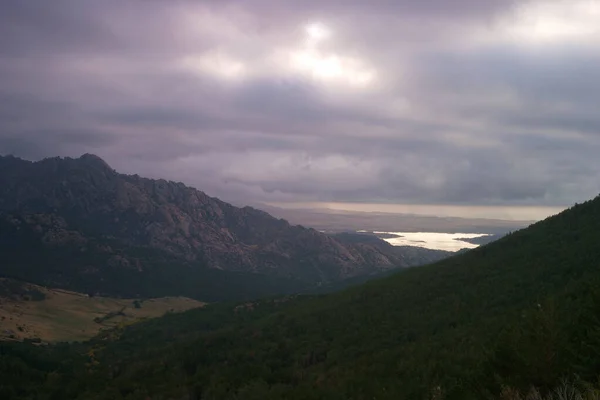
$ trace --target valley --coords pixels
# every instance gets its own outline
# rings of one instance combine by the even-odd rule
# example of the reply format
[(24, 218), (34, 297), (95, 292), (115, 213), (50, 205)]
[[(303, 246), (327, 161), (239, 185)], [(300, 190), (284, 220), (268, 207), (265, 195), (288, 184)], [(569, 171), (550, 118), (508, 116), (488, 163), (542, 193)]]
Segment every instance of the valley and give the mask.
[(329, 399), (336, 400), (376, 398), (385, 400), (430, 398), (471, 400), (500, 398), (506, 389), (520, 394), (533, 388), (547, 394), (566, 381), (592, 388), (600, 372), (594, 355), (599, 349), (597, 313), (600, 296), (598, 229), (600, 225), (600, 197), (577, 205), (557, 215), (509, 233), (498, 228), (493, 233), (390, 230), (326, 232), (287, 223), (257, 209), (235, 207), (182, 184), (118, 174), (97, 157), (88, 154), (78, 159), (56, 158), (32, 164), (16, 158), (0, 158), (0, 292), (0, 395), (8, 399), (150, 400)]
[[(600, 300), (598, 266), (600, 255), (597, 244), (600, 209), (600, 197), (478, 248), (423, 267), (409, 269), (332, 294), (278, 297), (241, 303), (220, 303), (104, 331), (86, 343), (38, 349), (19, 343), (0, 343), (4, 364), (0, 363), (0, 386), (15, 388), (20, 381), (23, 398), (43, 398), (47, 395), (76, 399), (232, 399), (344, 399), (357, 398), (402, 399), (427, 398), (433, 393), (445, 399), (507, 399), (503, 393), (527, 393), (533, 387), (540, 393), (552, 393), (557, 388), (584, 388), (592, 394), (599, 369), (594, 355), (599, 351), (597, 311)], [(345, 242), (359, 240), (356, 235), (346, 234), (339, 239)], [(42, 377), (52, 371), (51, 382)], [(22, 365), (18, 371), (9, 365)]]

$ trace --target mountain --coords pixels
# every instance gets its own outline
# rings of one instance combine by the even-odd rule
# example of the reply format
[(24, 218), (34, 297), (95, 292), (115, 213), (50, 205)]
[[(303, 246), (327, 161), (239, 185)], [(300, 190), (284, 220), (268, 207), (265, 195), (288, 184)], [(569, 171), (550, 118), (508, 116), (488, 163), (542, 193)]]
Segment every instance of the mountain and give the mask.
[(293, 296), (235, 304), (217, 304), (107, 332), (88, 343), (37, 348), (23, 344), (0, 344), (0, 388), (11, 398), (130, 399), (262, 399), (383, 399), (580, 399), (577, 388), (589, 388), (590, 400), (597, 393), (600, 370), (600, 196), (484, 246), (425, 267), (405, 269), (388, 278), (377, 280), (337, 293), (321, 296)]
[(290, 224), (251, 207), (238, 208), (181, 183), (149, 179), (118, 173), (96, 155), (86, 154), (79, 158), (49, 158), (35, 163), (12, 157), (0, 157), (0, 274), (48, 286), (66, 288), (71, 290), (129, 297), (183, 295), (204, 300), (243, 298), (298, 291), (316, 285), (424, 263), (418, 256), (403, 257), (402, 252), (382, 251), (379, 246), (361, 243), (343, 243), (316, 230)]

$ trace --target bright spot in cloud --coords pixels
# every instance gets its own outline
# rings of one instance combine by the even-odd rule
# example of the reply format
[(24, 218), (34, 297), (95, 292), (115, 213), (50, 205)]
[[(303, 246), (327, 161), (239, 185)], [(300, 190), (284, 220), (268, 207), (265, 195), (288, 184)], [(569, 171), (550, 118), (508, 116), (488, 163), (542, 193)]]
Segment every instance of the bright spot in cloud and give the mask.
[(299, 72), (304, 73), (317, 80), (328, 82), (342, 82), (357, 87), (363, 87), (372, 83), (375, 78), (375, 72), (363, 65), (360, 60), (335, 54), (323, 54), (318, 51), (308, 49), (292, 52), (289, 59), (292, 68)]
[(292, 54), (292, 64), (300, 69), (306, 70), (312, 73), (315, 77), (327, 79), (338, 77), (343, 73), (339, 57), (334, 55), (324, 56), (321, 57), (314, 52), (308, 51), (302, 51)]
[(282, 48), (270, 49), (264, 49), (263, 57), (255, 57), (251, 60), (242, 58), (233, 51), (226, 47), (204, 53), (188, 55), (179, 61), (179, 66), (195, 73), (207, 75), (231, 82), (237, 82), (259, 76), (274, 76), (290, 74), (303, 76), (320, 83), (340, 89), (344, 87), (363, 88), (370, 86), (376, 79), (376, 71), (363, 60), (358, 57), (344, 55), (342, 51), (326, 49), (318, 44), (332, 35), (328, 27), (320, 23), (312, 23), (304, 27), (308, 40), (303, 42), (291, 43)]
[(227, 80), (236, 80), (244, 77), (247, 71), (247, 67), (241, 62), (228, 55), (221, 52), (211, 52), (198, 56), (190, 56), (183, 59), (182, 64), (183, 67), (196, 72), (206, 73)]
[(320, 41), (329, 37), (331, 33), (330, 32), (328, 28), (323, 25), (319, 23), (311, 23), (313, 24), (309, 24), (306, 28), (306, 31), (311, 39), (315, 41)]
[(376, 75), (374, 70), (368, 67), (359, 59), (345, 56), (335, 53), (329, 51), (319, 50), (318, 42), (331, 37), (331, 31), (324, 25), (320, 23), (313, 23), (306, 26), (306, 30), (309, 40), (303, 48), (295, 50), (289, 51), (284, 61), (292, 70), (306, 75), (313, 79), (326, 83), (341, 83), (355, 87), (366, 87), (374, 81)]
[(505, 21), (502, 30), (504, 34), (514, 40), (537, 44), (549, 44), (566, 41), (600, 41), (600, 0), (564, 0), (563, 1), (549, 2), (542, 1), (530, 3), (525, 3), (517, 7), (510, 21)]

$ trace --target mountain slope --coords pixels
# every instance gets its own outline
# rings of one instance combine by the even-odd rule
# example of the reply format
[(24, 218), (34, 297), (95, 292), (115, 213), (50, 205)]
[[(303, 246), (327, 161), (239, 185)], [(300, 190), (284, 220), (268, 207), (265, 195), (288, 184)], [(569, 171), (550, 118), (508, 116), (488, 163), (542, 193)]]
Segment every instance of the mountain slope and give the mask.
[(147, 297), (186, 296), (205, 301), (241, 300), (272, 295), (278, 293), (283, 294), (305, 290), (308, 283), (296, 279), (239, 271), (226, 271), (207, 267), (201, 263), (178, 259), (171, 254), (148, 246), (134, 246), (112, 238), (84, 236), (78, 231), (69, 229), (64, 220), (56, 216), (45, 214), (21, 215), (8, 214), (0, 217), (0, 276), (15, 278), (53, 288), (61, 288), (96, 295), (111, 297)]
[(250, 279), (269, 280), (265, 285), (274, 288), (252, 292), (258, 295), (295, 291), (308, 286), (419, 264), (419, 258), (404, 259), (401, 253), (382, 252), (378, 247), (367, 244), (342, 243), (331, 237), (311, 229), (295, 226), (250, 207), (238, 208), (179, 183), (118, 174), (97, 156), (87, 154), (78, 159), (51, 158), (34, 163), (11, 157), (0, 157), (0, 274), (73, 290), (124, 296), (153, 296), (182, 295), (198, 297), (189, 287), (229, 280), (233, 273), (256, 274)]
[(600, 197), (482, 247), (423, 268), (408, 269), (391, 277), (328, 296), (287, 298), (237, 305), (221, 304), (144, 323), (99, 338), (86, 345), (93, 350), (95, 366), (86, 371), (79, 367), (81, 351), (72, 353), (68, 365), (49, 362), (48, 367), (37, 367), (36, 359), (58, 360), (56, 348), (33, 354), (20, 347), (3, 348), (8, 360), (30, 360), (20, 378), (63, 368), (52, 382), (29, 377), (31, 393), (85, 399), (169, 399), (425, 399), (429, 398), (466, 399), (514, 398), (499, 395), (507, 386), (528, 391), (532, 385), (544, 392), (556, 386), (564, 378), (577, 377), (595, 383), (600, 373), (600, 320), (597, 316), (600, 310)]

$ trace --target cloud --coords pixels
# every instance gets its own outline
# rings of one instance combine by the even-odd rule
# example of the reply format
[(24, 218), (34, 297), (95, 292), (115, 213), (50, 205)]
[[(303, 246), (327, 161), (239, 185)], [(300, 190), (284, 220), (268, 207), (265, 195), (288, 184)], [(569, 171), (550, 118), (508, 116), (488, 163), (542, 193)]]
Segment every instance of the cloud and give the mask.
[(57, 155), (99, 154), (120, 171), (179, 180), (236, 203), (267, 201), (562, 206), (594, 196), (600, 191), (597, 177), (600, 173), (600, 119), (594, 106), (600, 101), (599, 42), (595, 23), (596, 1), (511, 1), (507, 0), (343, 1), (242, 0), (208, 1), (129, 1), (55, 0), (52, 5), (31, 0), (4, 0), (0, 5), (0, 151), (34, 159)]

